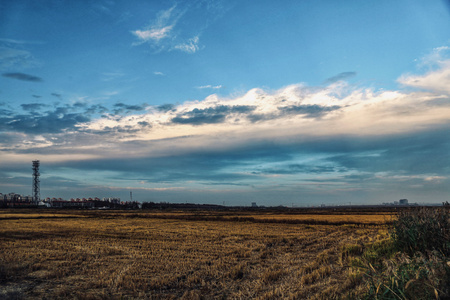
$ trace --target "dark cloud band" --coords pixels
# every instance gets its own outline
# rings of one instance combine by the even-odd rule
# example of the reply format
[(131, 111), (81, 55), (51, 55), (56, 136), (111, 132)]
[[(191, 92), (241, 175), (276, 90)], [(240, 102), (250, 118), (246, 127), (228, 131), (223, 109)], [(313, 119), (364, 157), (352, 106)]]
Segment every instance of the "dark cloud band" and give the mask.
[(233, 106), (219, 105), (219, 106), (202, 109), (198, 109), (196, 108), (192, 110), (178, 115), (171, 120), (173, 123), (182, 124), (202, 125), (203, 124), (212, 124), (223, 123), (227, 116), (235, 114), (241, 114), (250, 113), (257, 108), (253, 106), (239, 105)]
[(43, 81), (42, 78), (35, 76), (27, 74), (21, 73), (3, 73), (2, 76), (9, 78), (11, 78), (24, 81), (37, 82), (41, 82)]

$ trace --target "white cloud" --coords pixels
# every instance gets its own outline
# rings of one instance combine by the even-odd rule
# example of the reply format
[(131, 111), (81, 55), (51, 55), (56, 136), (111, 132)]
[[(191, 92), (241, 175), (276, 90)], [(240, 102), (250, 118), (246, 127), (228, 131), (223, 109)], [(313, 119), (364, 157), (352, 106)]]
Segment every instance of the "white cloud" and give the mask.
[(435, 92), (444, 93), (450, 96), (450, 87), (449, 83), (450, 79), (450, 47), (446, 46), (433, 48), (433, 51), (419, 60), (419, 67), (427, 69), (427, 73), (423, 75), (419, 75), (405, 74), (398, 79), (398, 82), (406, 86), (418, 88)]
[(402, 84), (408, 86), (415, 87), (427, 90), (446, 93), (448, 95), (450, 95), (450, 59), (445, 61), (440, 61), (439, 63), (441, 68), (437, 70), (431, 71), (424, 75), (407, 75), (400, 77), (398, 81)]
[[(329, 136), (349, 135), (366, 137), (409, 133), (449, 123), (450, 105), (446, 102), (434, 101), (442, 98), (441, 93), (423, 92), (385, 91), (377, 92), (370, 89), (356, 89), (344, 84), (334, 84), (319, 90), (310, 88), (302, 84), (288, 86), (276, 91), (267, 91), (260, 89), (254, 89), (241, 96), (233, 98), (221, 98), (216, 95), (210, 96), (201, 101), (186, 102), (168, 111), (149, 110), (146, 114), (129, 116), (118, 119), (100, 119), (85, 125), (86, 130), (102, 131), (106, 128), (139, 128), (139, 122), (147, 122), (152, 125), (151, 129), (145, 128), (130, 135), (116, 133), (108, 137), (118, 143), (134, 140), (149, 143), (147, 147), (136, 148), (134, 155), (168, 155), (177, 151), (193, 151), (207, 147), (209, 149), (233, 147), (250, 142), (275, 141), (285, 143), (302, 138), (325, 138)], [(202, 113), (209, 117), (221, 117), (221, 122), (187, 123), (171, 121), (179, 115), (185, 119), (191, 117), (203, 117)], [(449, 70), (450, 66), (422, 76), (415, 76), (419, 79), (436, 76)], [(223, 115), (223, 107), (252, 107), (249, 111), (242, 113), (238, 110), (229, 110)], [(326, 113), (314, 115), (315, 110), (322, 110)], [(442, 84), (450, 85), (450, 76)], [(312, 110), (312, 116), (300, 110)], [(115, 151), (120, 151), (121, 147), (117, 147)], [(185, 142), (179, 143), (182, 138)], [(294, 112), (297, 107), (299, 112)]]
[(164, 73), (159, 71), (156, 71), (152, 73), (155, 75), (160, 76), (165, 76), (165, 74)]
[(151, 40), (158, 42), (160, 40), (169, 36), (171, 29), (172, 31), (173, 25), (172, 25), (161, 28), (154, 28), (147, 30), (144, 31), (138, 30), (131, 32), (136, 36), (143, 42), (147, 42)]
[(217, 86), (209, 85), (205, 85), (203, 86), (199, 86), (196, 88), (201, 89), (220, 89), (224, 87), (221, 85), (215, 85)]
[[(450, 124), (450, 104), (443, 92), (450, 92), (450, 63), (442, 63), (440, 69), (421, 75), (403, 76), (398, 80), (409, 86), (413, 85), (427, 87), (427, 92), (406, 90), (376, 91), (369, 88), (356, 88), (343, 82), (335, 83), (321, 89), (309, 87), (303, 84), (290, 85), (275, 91), (253, 89), (242, 95), (224, 98), (214, 95), (209, 96), (202, 100), (186, 102), (167, 110), (149, 109), (138, 114), (119, 117), (104, 117), (79, 125), (79, 132), (66, 132), (61, 135), (61, 139), (67, 141), (74, 152), (96, 155), (100, 146), (105, 157), (119, 157), (124, 154), (137, 156), (162, 156), (186, 152), (193, 152), (199, 149), (232, 149), (241, 145), (251, 143), (272, 142), (288, 144), (294, 141), (309, 139), (322, 139), (338, 136), (378, 137), (419, 132)], [(198, 88), (219, 88), (220, 86), (206, 85)], [(130, 148), (131, 142), (141, 144)], [(115, 147), (102, 147), (111, 144)]]

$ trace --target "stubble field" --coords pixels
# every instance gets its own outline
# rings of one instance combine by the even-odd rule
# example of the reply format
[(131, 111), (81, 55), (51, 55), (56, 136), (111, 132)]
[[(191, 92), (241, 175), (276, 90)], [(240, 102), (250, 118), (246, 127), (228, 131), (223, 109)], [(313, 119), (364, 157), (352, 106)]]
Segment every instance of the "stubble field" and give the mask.
[(127, 298), (156, 299), (327, 299), (353, 297), (363, 292), (366, 287), (361, 277), (348, 265), (348, 256), (363, 249), (367, 245), (385, 240), (388, 236), (384, 223), (390, 220), (390, 215), (377, 213), (319, 214), (295, 214), (247, 212), (220, 213), (216, 212), (183, 212), (57, 211), (41, 211), (5, 210), (0, 212), (0, 299), (40, 299), (44, 298), (111, 299)]

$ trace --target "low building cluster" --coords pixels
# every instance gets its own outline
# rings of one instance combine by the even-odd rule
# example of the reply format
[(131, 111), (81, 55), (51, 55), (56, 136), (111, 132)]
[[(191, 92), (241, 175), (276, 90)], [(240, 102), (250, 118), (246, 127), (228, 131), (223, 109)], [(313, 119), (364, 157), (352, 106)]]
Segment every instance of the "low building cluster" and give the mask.
[(393, 206), (391, 205), (400, 206), (417, 205), (416, 203), (410, 203), (409, 204), (408, 199), (401, 199), (398, 201), (383, 203), (383, 205), (388, 206)]
[(106, 208), (104, 209), (113, 208), (140, 208), (142, 207), (141, 203), (134, 201), (121, 201), (121, 199), (116, 197), (110, 197), (100, 198), (96, 197), (92, 198), (72, 198), (69, 200), (65, 200), (61, 198), (49, 198), (42, 199), (37, 203), (34, 202), (32, 196), (24, 196), (14, 193), (4, 194), (0, 193), (0, 207), (36, 207), (34, 206), (53, 208)]
[(33, 205), (33, 197), (28, 195), (24, 196), (20, 194), (12, 193), (4, 194), (0, 193), (0, 207), (13, 207), (11, 206), (18, 207), (26, 207), (32, 205)]

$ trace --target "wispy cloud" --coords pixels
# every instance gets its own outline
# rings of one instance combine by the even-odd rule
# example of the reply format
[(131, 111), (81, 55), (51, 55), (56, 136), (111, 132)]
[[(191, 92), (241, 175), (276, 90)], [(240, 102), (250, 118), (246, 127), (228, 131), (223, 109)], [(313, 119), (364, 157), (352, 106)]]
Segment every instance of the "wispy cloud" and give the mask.
[(116, 72), (105, 72), (101, 74), (102, 76), (102, 81), (111, 81), (116, 80), (125, 76), (125, 73), (118, 71)]
[(0, 70), (5, 70), (15, 68), (24, 68), (32, 66), (37, 64), (33, 56), (29, 51), (7, 47), (0, 46)]
[(438, 67), (444, 62), (448, 59), (450, 52), (450, 47), (446, 46), (440, 46), (442, 47), (437, 47), (432, 50), (431, 52), (420, 59), (416, 60), (418, 62), (418, 66), (422, 68), (429, 69), (431, 69), (435, 67)]
[(166, 75), (162, 72), (158, 71), (154, 71), (153, 74), (159, 76), (164, 76)]
[(4, 38), (0, 38), (0, 42), (2, 43), (9, 44), (23, 45), (24, 44), (43, 44), (43, 42), (42, 41), (38, 41), (20, 40)]
[(16, 39), (0, 38), (0, 70), (15, 70), (38, 66), (41, 65), (32, 54), (31, 52), (25, 49), (26, 45), (33, 44), (43, 44), (43, 42), (37, 41), (18, 40)]
[(220, 89), (224, 87), (221, 85), (215, 85), (217, 86), (211, 85), (205, 85), (203, 86), (199, 86), (195, 88), (200, 89)]
[(154, 46), (158, 45), (161, 40), (167, 38), (171, 36), (172, 30), (177, 23), (179, 19), (184, 13), (183, 11), (176, 10), (176, 4), (170, 8), (159, 12), (157, 18), (148, 26), (142, 30), (135, 30), (131, 33), (138, 38), (138, 42), (134, 43), (134, 45), (138, 45), (144, 43), (148, 43)]
[[(147, 44), (157, 51), (180, 51), (191, 54), (195, 53), (203, 48), (200, 44), (200, 37), (213, 21), (222, 16), (224, 12), (228, 9), (221, 1), (189, 1), (187, 2), (180, 2), (165, 10), (158, 12), (155, 18), (151, 21), (149, 25), (131, 32), (137, 40), (132, 45), (136, 46), (143, 44)], [(183, 21), (183, 26), (180, 26), (181, 20)]]
[(120, 92), (116, 90), (111, 90), (113, 91), (106, 91), (102, 93), (104, 95), (109, 97), (111, 96), (115, 96), (119, 94), (120, 94)]
[(199, 38), (200, 37), (196, 36), (195, 37), (188, 39), (186, 43), (178, 44), (173, 48), (191, 54), (196, 52), (200, 49), (199, 44)]

